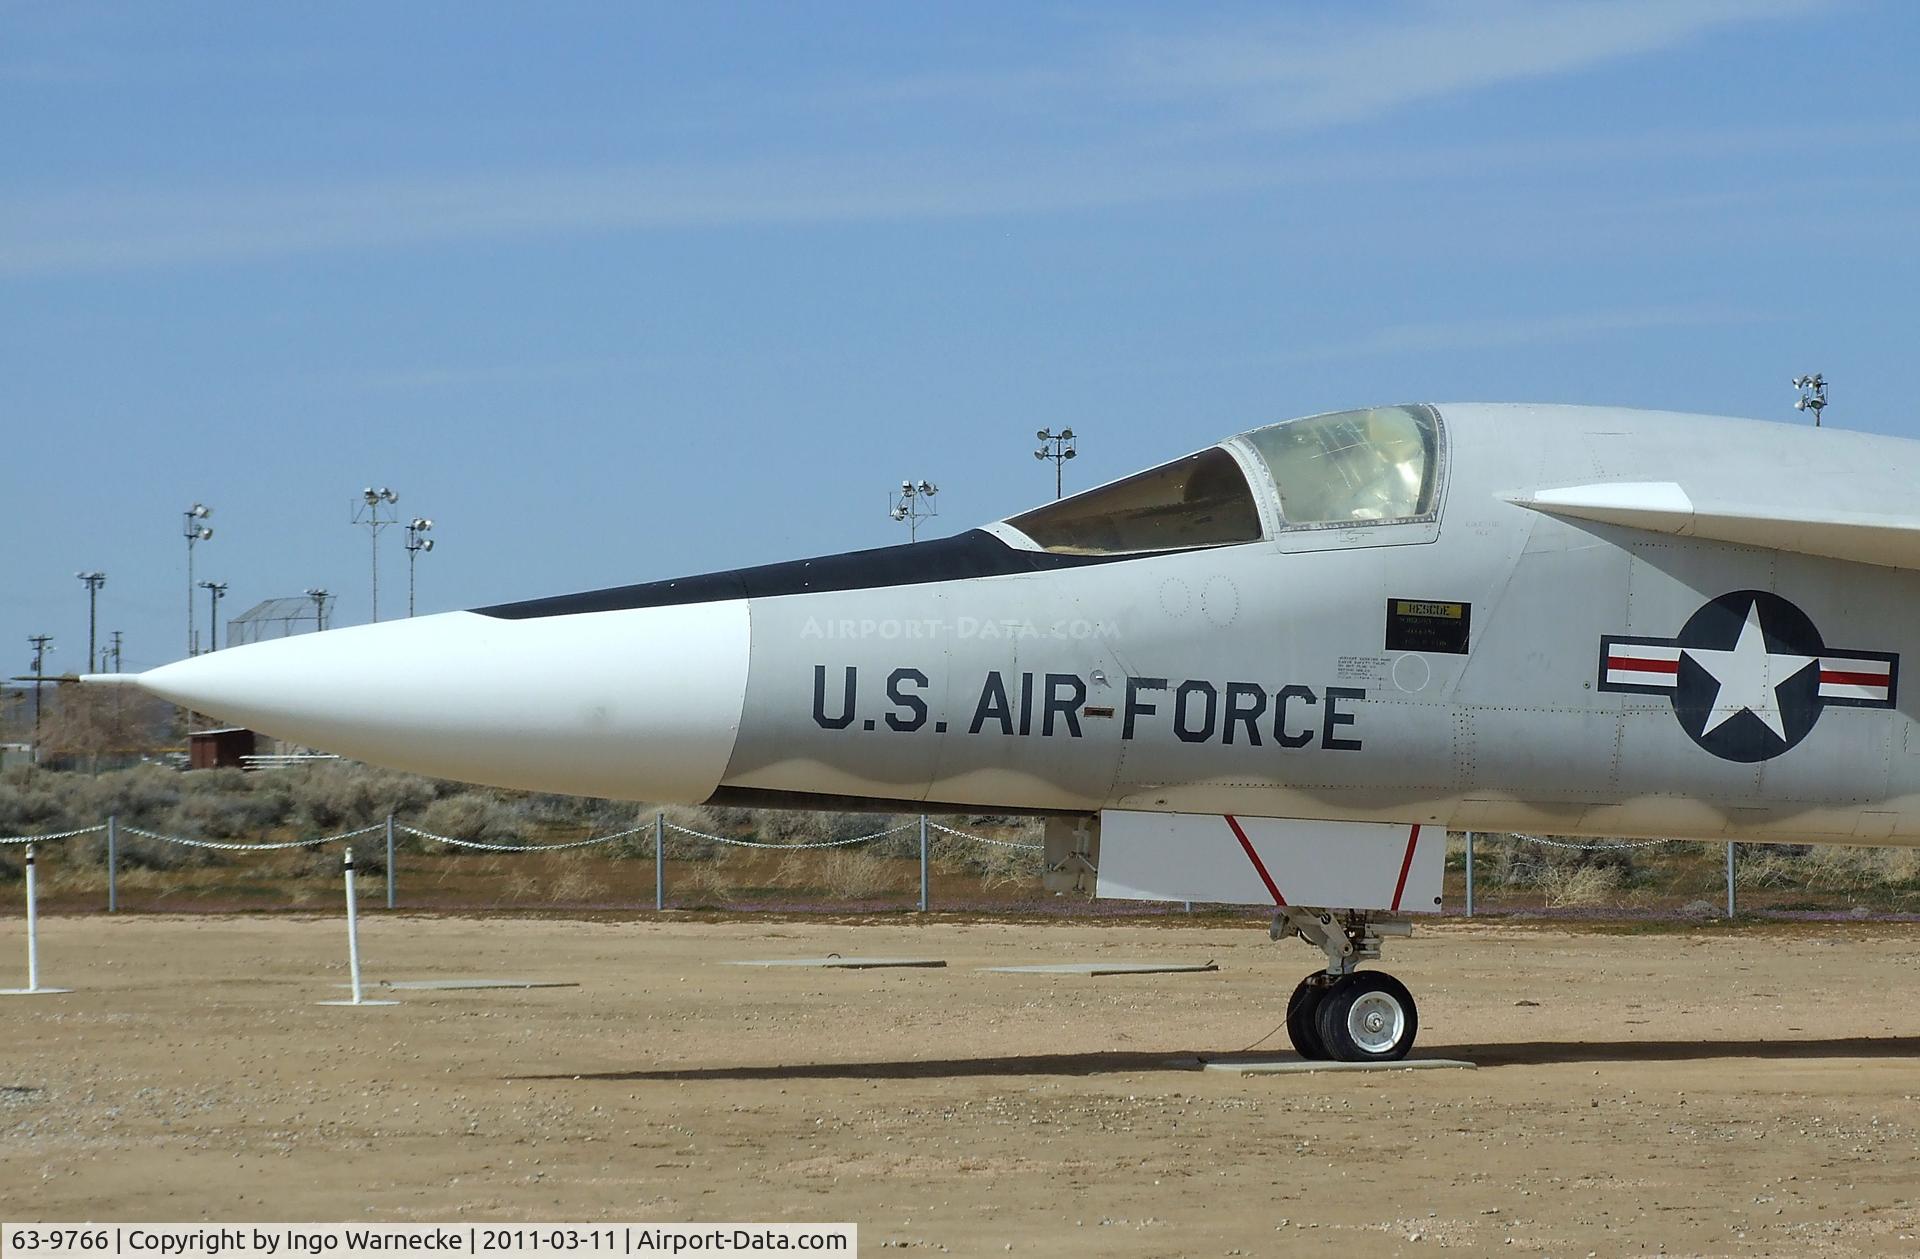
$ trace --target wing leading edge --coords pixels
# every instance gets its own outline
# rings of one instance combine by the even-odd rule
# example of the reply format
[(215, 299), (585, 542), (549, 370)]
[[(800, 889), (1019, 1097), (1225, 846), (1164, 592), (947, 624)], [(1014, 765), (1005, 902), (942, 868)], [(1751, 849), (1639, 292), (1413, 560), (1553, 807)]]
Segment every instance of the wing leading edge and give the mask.
[(1798, 509), (1697, 498), (1676, 482), (1610, 482), (1546, 489), (1505, 497), (1509, 503), (1553, 516), (1617, 525), (1670, 535), (1691, 537), (1910, 570), (1920, 570), (1920, 517), (1864, 512)]

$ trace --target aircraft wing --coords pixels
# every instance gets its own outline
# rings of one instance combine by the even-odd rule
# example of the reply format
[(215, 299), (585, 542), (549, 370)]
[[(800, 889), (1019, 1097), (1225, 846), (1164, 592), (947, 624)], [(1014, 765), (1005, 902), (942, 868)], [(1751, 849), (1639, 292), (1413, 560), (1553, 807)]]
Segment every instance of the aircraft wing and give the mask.
[(1507, 501), (1548, 515), (1624, 526), (1664, 534), (1692, 537), (1904, 569), (1920, 570), (1920, 516), (1812, 508), (1691, 495), (1680, 483), (1670, 482), (1610, 482), (1546, 489), (1508, 496)]

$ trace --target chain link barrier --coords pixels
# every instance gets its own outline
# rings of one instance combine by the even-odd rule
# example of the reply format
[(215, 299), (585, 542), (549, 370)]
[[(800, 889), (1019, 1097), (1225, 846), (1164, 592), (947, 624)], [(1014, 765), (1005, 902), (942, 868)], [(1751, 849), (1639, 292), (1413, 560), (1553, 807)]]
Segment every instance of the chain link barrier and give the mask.
[[(1658, 839), (1620, 842), (1580, 843), (1515, 832), (1506, 832), (1507, 836), (1515, 840), (1555, 849), (1577, 851), (1622, 851), (1669, 845), (1711, 841), (1701, 841)], [(1503, 833), (1474, 832), (1491, 838)]]
[(55, 842), (92, 833), (101, 832), (107, 829), (103, 823), (91, 826), (62, 832), (39, 835), (0, 837), (0, 846), (11, 845), (20, 845)]
[(664, 824), (665, 829), (684, 835), (726, 845), (752, 849), (786, 851), (814, 850), (845, 847), (869, 842), (916, 829), (918, 823), (907, 823), (869, 834), (845, 839), (807, 843), (770, 843), (737, 839), (700, 832), (670, 822)]
[[(154, 841), (207, 850), (229, 852), (264, 852), (316, 847), (384, 832), (384, 822), (324, 837), (277, 842), (222, 842), (166, 834), (122, 824), (119, 831)], [(514, 853), (563, 851), (607, 844), (653, 830), (652, 822), (611, 834), (557, 844), (496, 844), (447, 836), (396, 823), (394, 830), (425, 840), (473, 850)], [(771, 843), (714, 835), (665, 821), (663, 828), (681, 835), (735, 847), (779, 851), (819, 850), (854, 846), (917, 830), (917, 822), (909, 822), (864, 835), (842, 839), (804, 843)], [(1040, 851), (1045, 845), (989, 838), (929, 821), (928, 830), (976, 843), (1024, 851)], [(108, 830), (104, 823), (62, 832), (28, 836), (0, 837), (0, 846), (55, 842)], [(1577, 847), (1527, 836), (1514, 837), (1562, 847)], [(1597, 847), (1627, 847), (1640, 845), (1601, 845)]]
[(1045, 845), (995, 839), (965, 832), (936, 823), (929, 822), (929, 829), (973, 842), (1006, 848), (1030, 851), (1041, 851)]
[(384, 831), (384, 823), (329, 836), (282, 842), (254, 842), (250, 843), (210, 841), (158, 833), (131, 826), (120, 826), (120, 830), (126, 833), (157, 841), (193, 848), (228, 852), (276, 851), (319, 846)]
[(529, 852), (548, 852), (582, 848), (609, 843), (651, 830), (651, 824), (636, 827), (612, 834), (556, 844), (496, 844), (454, 838), (425, 831), (409, 826), (396, 824), (396, 830), (422, 839), (473, 850), (518, 853)]

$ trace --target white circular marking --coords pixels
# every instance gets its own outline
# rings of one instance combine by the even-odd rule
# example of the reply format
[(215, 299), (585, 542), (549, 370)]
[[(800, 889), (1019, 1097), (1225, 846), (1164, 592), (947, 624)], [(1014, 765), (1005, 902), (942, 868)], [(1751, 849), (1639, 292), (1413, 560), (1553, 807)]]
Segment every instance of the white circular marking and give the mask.
[(1395, 659), (1392, 669), (1392, 680), (1400, 691), (1410, 693), (1424, 689), (1431, 679), (1431, 665), (1422, 655), (1408, 654)]

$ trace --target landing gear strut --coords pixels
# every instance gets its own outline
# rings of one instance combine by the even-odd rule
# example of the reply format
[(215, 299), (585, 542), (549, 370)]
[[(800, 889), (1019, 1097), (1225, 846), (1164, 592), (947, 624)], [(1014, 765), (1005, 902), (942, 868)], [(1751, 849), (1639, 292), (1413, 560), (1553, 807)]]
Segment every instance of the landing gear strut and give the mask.
[(1396, 1061), (1407, 1056), (1418, 1030), (1417, 1006), (1404, 984), (1386, 973), (1357, 971), (1358, 962), (1379, 959), (1383, 935), (1410, 935), (1410, 922), (1353, 910), (1338, 918), (1329, 911), (1288, 907), (1274, 917), (1270, 935), (1277, 940), (1292, 934), (1320, 947), (1328, 958), (1327, 967), (1304, 978), (1289, 997), (1286, 1030), (1302, 1058), (1353, 1062)]

